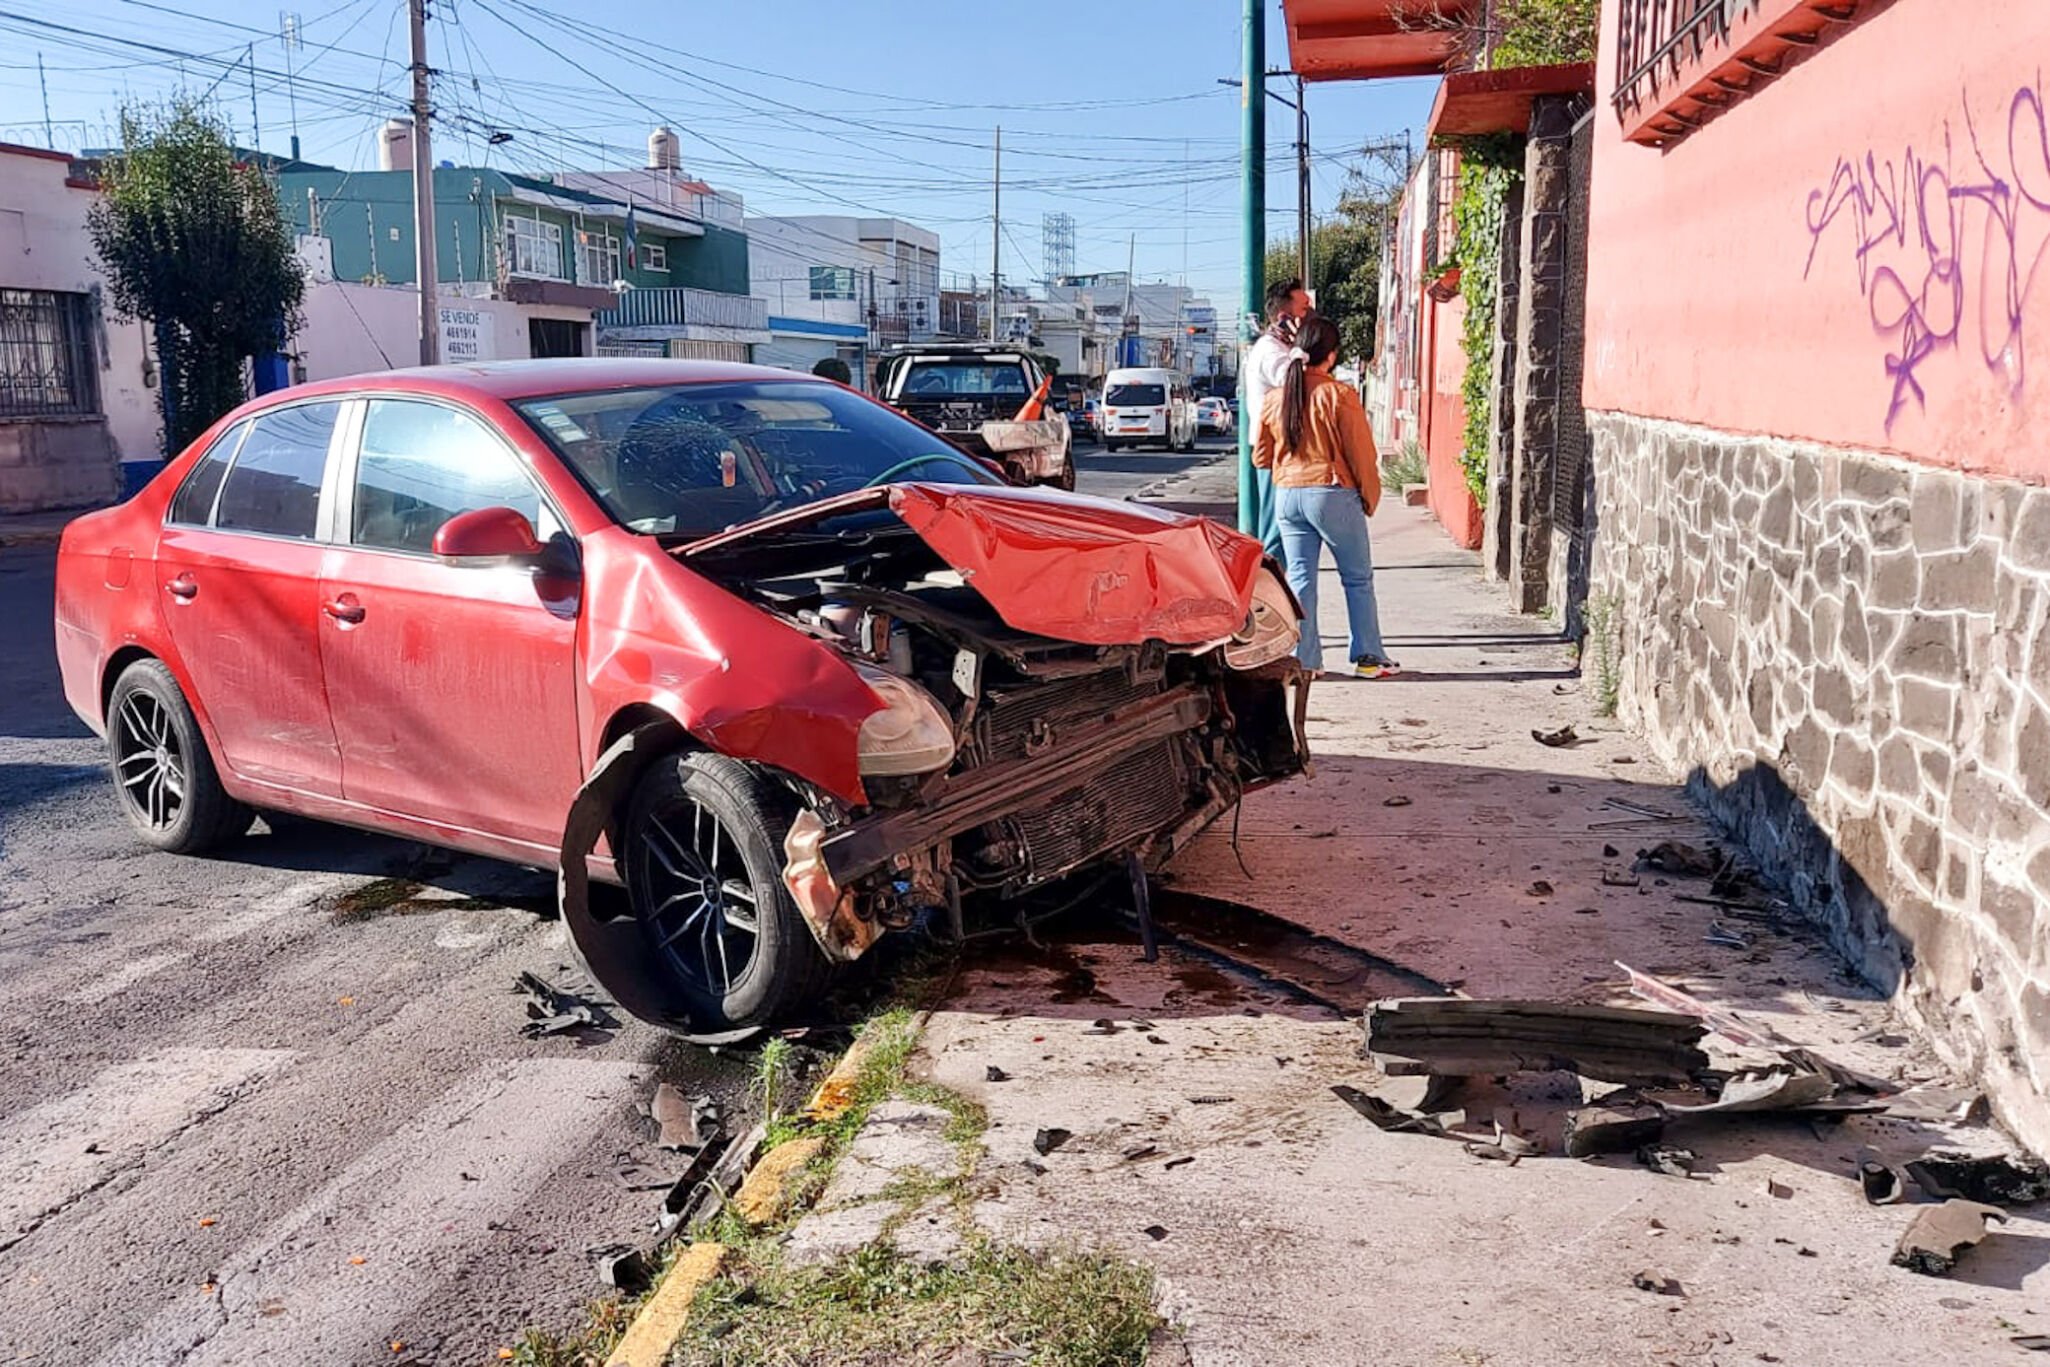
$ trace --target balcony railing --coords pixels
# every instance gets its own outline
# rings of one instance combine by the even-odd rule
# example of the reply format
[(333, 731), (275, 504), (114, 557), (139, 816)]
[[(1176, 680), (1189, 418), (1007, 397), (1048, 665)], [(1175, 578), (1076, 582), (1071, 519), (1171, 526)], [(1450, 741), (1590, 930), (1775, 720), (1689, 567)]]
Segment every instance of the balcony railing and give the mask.
[(1696, 69), (1712, 50), (1728, 45), (1731, 23), (1738, 14), (1755, 8), (1759, 0), (1625, 0), (1618, 20), (1617, 81), (1613, 102), (1618, 115), (1627, 119), (1646, 106), (1656, 106), (1660, 91), (1681, 82), (1682, 74)]
[(1663, 146), (1689, 134), (1727, 107), (1745, 98), (1881, 7), (1869, 0), (1622, 0), (1617, 23), (1616, 83), (1611, 104), (1628, 140)]
[(687, 287), (636, 288), (619, 295), (615, 306), (596, 315), (602, 327), (615, 328), (703, 326), (762, 332), (768, 328), (767, 301), (750, 295), (730, 294)]

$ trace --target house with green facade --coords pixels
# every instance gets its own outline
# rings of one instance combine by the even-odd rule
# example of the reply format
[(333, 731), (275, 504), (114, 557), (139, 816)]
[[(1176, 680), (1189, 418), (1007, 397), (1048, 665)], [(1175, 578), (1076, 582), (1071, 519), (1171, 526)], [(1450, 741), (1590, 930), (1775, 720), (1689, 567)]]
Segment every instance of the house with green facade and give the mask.
[[(434, 171), (437, 280), (444, 293), (589, 310), (595, 324), (597, 353), (696, 356), (747, 361), (754, 345), (769, 341), (765, 307), (749, 296), (748, 242), (737, 202), (673, 170), (576, 173), (545, 179), (489, 168), (442, 166)], [(299, 232), (325, 241), (337, 282), (408, 287), (416, 283), (412, 173), (402, 169), (351, 172), (293, 162), (277, 174), (281, 200)]]

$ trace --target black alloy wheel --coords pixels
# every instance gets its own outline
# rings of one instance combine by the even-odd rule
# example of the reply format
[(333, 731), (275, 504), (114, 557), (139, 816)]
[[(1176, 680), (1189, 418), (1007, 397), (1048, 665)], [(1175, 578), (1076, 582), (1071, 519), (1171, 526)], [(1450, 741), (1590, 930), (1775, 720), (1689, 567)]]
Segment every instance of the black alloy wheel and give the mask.
[(630, 901), (650, 949), (695, 1031), (718, 1031), (762, 1027), (819, 991), (830, 968), (783, 883), (781, 841), (796, 811), (788, 794), (751, 767), (720, 756), (688, 753), (658, 761), (641, 780), (628, 810), (625, 873)]
[(170, 670), (160, 660), (148, 659), (131, 664), (120, 676), (110, 694), (107, 715), (109, 766), (125, 817), (148, 844), (171, 853), (196, 853), (247, 830), (254, 814), (225, 792), (194, 716)]

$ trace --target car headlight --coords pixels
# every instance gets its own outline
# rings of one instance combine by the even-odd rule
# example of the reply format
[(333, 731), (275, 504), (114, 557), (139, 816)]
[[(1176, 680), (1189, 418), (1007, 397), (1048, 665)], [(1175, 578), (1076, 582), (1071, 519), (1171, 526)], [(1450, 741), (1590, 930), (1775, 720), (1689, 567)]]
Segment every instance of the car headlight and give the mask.
[(852, 664), (860, 678), (884, 701), (884, 708), (870, 715), (860, 726), (858, 741), (858, 768), (863, 775), (888, 776), (916, 775), (936, 771), (949, 765), (957, 752), (953, 725), (944, 710), (925, 690), (897, 675), (859, 661)]

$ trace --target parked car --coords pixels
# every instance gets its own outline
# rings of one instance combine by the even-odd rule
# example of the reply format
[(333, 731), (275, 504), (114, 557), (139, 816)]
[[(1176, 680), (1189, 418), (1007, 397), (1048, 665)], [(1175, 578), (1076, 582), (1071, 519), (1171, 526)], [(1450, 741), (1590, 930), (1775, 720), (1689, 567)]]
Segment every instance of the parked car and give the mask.
[(1197, 405), (1198, 427), (1201, 433), (1229, 436), (1235, 431), (1235, 420), (1231, 405), (1224, 398), (1212, 396), (1199, 400)]
[(1160, 443), (1170, 451), (1192, 449), (1197, 433), (1196, 409), (1186, 377), (1175, 371), (1158, 368), (1130, 368), (1111, 371), (1106, 377), (1100, 425), (1107, 452), (1142, 443)]
[[(1297, 607), (1254, 541), (1205, 520), (1046, 490), (1018, 489), (885, 406), (836, 384), (765, 368), (684, 361), (586, 359), (432, 368), (338, 379), (266, 395), (222, 418), (130, 502), (71, 521), (59, 546), (54, 627), (67, 701), (106, 740), (113, 795), (144, 842), (190, 854), (245, 834), (258, 810), (333, 821), (525, 864), (560, 867), (567, 928), (594, 977), (633, 1015), (702, 1038), (752, 1030), (815, 998), (832, 968), (921, 919), (958, 931), (963, 913), (1134, 852), (1162, 862), (1248, 790), (1299, 773), (1305, 760)], [(592, 877), (625, 893), (593, 897)]]
[(1071, 431), (1065, 419), (1050, 413), (1035, 421), (1017, 421), (1019, 413), (1047, 379), (1031, 356), (1011, 346), (986, 343), (929, 343), (893, 351), (881, 360), (878, 392), (885, 402), (942, 435), (954, 446), (998, 463), (1015, 484), (1050, 484), (1070, 491), (1075, 485)]
[(1067, 410), (1067, 419), (1075, 441), (1096, 445), (1100, 440), (1098, 421), (1099, 416), (1097, 399), (1090, 397), (1071, 404)]

